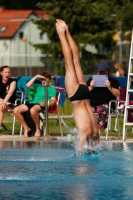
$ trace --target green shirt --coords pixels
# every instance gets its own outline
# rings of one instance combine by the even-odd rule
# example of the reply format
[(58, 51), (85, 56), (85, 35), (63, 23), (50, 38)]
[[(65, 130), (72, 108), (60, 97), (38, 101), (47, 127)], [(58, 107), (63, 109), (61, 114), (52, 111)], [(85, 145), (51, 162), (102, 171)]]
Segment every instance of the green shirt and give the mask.
[[(31, 104), (39, 104), (41, 102), (45, 102), (45, 90), (44, 86), (37, 84), (33, 84), (33, 89), (32, 90), (35, 94), (33, 101), (30, 101)], [(48, 86), (48, 100), (52, 99), (50, 98), (52, 97), (56, 98), (56, 89), (50, 86)]]

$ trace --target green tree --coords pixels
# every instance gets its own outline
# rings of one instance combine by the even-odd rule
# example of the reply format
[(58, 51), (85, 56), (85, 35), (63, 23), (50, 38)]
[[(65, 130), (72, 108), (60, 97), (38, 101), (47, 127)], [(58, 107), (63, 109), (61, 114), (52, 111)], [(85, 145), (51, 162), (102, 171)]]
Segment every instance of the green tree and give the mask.
[[(122, 4), (120, 12), (118, 14), (118, 20), (121, 21), (121, 28), (123, 33), (125, 33), (125, 32), (131, 30), (132, 32), (133, 24), (133, 13), (132, 15), (133, 7), (133, 0), (122, 0)], [(123, 35), (125, 34), (122, 34), (122, 39), (126, 39), (130, 41), (131, 39), (131, 34), (129, 34), (125, 36)]]
[(59, 42), (55, 29), (55, 22), (56, 18), (60, 18), (64, 19), (67, 23), (74, 38), (79, 46), (80, 49), (84, 49), (87, 43), (92, 44), (98, 46), (101, 42), (105, 48), (108, 48), (112, 43), (112, 34), (114, 33), (114, 29), (115, 17), (113, 20), (111, 17), (112, 11), (110, 8), (114, 6), (115, 2), (114, 3), (105, 0), (103, 4), (103, 1), (82, 0), (76, 1), (78, 0), (73, 0), (69, 2), (66, 0), (59, 1), (57, 0), (51, 0), (50, 2), (46, 3), (38, 3), (38, 7), (45, 11), (50, 16), (49, 20), (42, 19), (39, 21), (34, 21), (42, 32), (47, 32), (49, 38), (51, 42), (47, 45), (41, 44), (43, 45), (35, 45), (35, 47), (40, 48), (45, 52), (47, 50), (48, 54), (52, 52), (56, 57), (58, 53), (59, 55), (60, 49)]
[(54, 24), (56, 18), (62, 18), (69, 24), (70, 30), (78, 44), (82, 44), (83, 45), (78, 47), (83, 50), (85, 46), (88, 42), (89, 43), (98, 47), (102, 44), (103, 48), (103, 52), (109, 53), (114, 42), (112, 40), (112, 35), (116, 29), (120, 28), (115, 21), (121, 21), (122, 30), (124, 31), (132, 29), (133, 15), (132, 16), (133, 4), (133, 0), (110, 0), (112, 1), (107, 0), (101, 1), (103, 0), (70, 0), (72, 1), (64, 0), (28, 0), (28, 2), (25, 0), (0, 0), (0, 5), (2, 5), (7, 9), (41, 9), (48, 13), (52, 17), (48, 20), (42, 20), (36, 22), (36, 23), (42, 32), (47, 32), (51, 42), (50, 45), (35, 45), (35, 47), (40, 49), (45, 52), (51, 53), (56, 56), (61, 53), (59, 43), (57, 45), (58, 39), (55, 30)]
[[(130, 41), (131, 37), (131, 34), (125, 36), (124, 33), (128, 30), (132, 30), (133, 24), (133, 17), (132, 13), (133, 7), (133, 0), (85, 0), (70, 0), (72, 1), (64, 0), (18, 0), (0, 0), (0, 6), (3, 6), (7, 9), (40, 9), (49, 14), (49, 19), (43, 19), (34, 21), (39, 29), (44, 33), (47, 33), (49, 38), (50, 42), (49, 44), (33, 44), (35, 48), (39, 48), (44, 53), (48, 55), (44, 62), (48, 64), (50, 59), (53, 65), (58, 65), (63, 66), (62, 52), (57, 34), (55, 30), (55, 22), (56, 18), (61, 18), (65, 20), (69, 26), (70, 31), (77, 43), (82, 56), (81, 62), (83, 63), (83, 66), (86, 66), (95, 60), (106, 59), (111, 57), (112, 48), (116, 43), (112, 40), (112, 36), (117, 30), (122, 30), (121, 36), (122, 40), (126, 39)], [(85, 48), (87, 44), (95, 45), (99, 51), (99, 55), (95, 55), (86, 51)], [(84, 71), (85, 73), (86, 67), (84, 67)], [(61, 71), (63, 68), (61, 66)], [(57, 63), (54, 61), (58, 61)]]
[[(78, 0), (72, 0), (68, 2), (67, 0), (51, 0), (50, 2), (44, 3), (38, 3), (37, 6), (49, 14), (49, 19), (34, 20), (34, 22), (37, 26), (43, 33), (47, 33), (49, 38), (50, 42), (49, 44), (34, 44), (34, 47), (41, 49), (43, 54), (52, 55), (57, 60), (58, 58), (62, 58), (62, 53), (61, 48), (57, 34), (55, 28), (55, 22), (58, 17), (65, 20), (69, 27), (70, 31), (74, 38), (78, 46), (82, 56), (81, 62), (83, 62), (84, 68), (85, 70), (88, 63), (92, 61), (93, 55), (86, 53), (85, 48), (87, 44), (95, 45), (98, 49), (101, 44), (103, 49), (102, 53), (106, 51), (108, 53), (110, 52), (111, 48), (109, 48), (113, 45), (112, 36), (114, 30), (115, 18), (111, 18), (112, 11), (111, 8), (115, 5), (116, 1), (111, 2), (107, 0), (103, 1), (82, 0), (76, 1)], [(87, 54), (88, 54), (88, 62), (85, 58)]]

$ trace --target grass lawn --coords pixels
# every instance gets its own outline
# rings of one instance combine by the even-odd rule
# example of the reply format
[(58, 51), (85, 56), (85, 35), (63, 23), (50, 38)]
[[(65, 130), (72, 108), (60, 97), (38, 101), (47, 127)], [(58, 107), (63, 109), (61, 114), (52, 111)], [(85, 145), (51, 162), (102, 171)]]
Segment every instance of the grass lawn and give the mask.
[[(60, 135), (60, 131), (59, 124), (57, 120), (54, 120), (50, 119), (48, 124), (49, 132), (50, 135)], [(2, 126), (2, 129), (0, 131), (1, 134), (10, 135), (12, 134), (12, 121), (13, 115), (9, 114), (11, 115), (5, 116), (5, 119), (8, 118), (8, 121), (4, 121), (4, 125), (6, 126), (8, 130), (5, 130)], [(68, 119), (64, 119), (65, 122), (67, 126), (66, 128), (62, 123), (63, 135), (65, 135), (72, 132), (72, 129), (76, 127), (75, 126), (74, 119), (72, 118)], [(60, 114), (61, 115), (71, 115), (72, 113), (72, 106), (68, 99), (67, 99), (64, 104), (64, 106), (59, 108)], [(115, 118), (112, 118), (111, 129), (111, 131), (109, 131), (109, 136), (118, 136), (118, 132), (114, 131), (115, 123)], [(17, 120), (15, 126), (15, 135), (19, 135), (20, 129), (20, 124)], [(127, 137), (133, 137), (132, 128), (131, 126), (127, 126)], [(121, 135), (122, 137), (123, 122), (123, 118), (120, 118), (120, 129)], [(101, 136), (105, 136), (105, 134), (106, 134), (104, 130), (101, 130), (100, 133)]]

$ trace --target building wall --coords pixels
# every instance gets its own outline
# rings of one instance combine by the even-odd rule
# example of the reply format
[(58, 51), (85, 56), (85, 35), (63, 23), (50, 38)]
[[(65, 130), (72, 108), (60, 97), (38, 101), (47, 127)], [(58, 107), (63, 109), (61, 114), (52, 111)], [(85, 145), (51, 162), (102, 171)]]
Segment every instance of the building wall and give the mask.
[[(6, 64), (14, 68), (15, 67), (24, 68), (27, 76), (28, 70), (27, 68), (32, 67), (44, 67), (44, 63), (43, 63), (41, 58), (44, 56), (45, 58), (45, 55), (41, 55), (41, 51), (40, 50), (36, 50), (30, 43), (36, 43), (40, 44), (43, 43), (47, 43), (49, 42), (46, 34), (44, 34), (40, 39), (40, 31), (35, 24), (33, 24), (30, 20), (32, 18), (36, 16), (32, 15), (29, 18), (29, 21), (25, 21), (25, 22), (21, 27), (17, 29), (17, 33), (15, 34), (13, 38), (9, 39), (1, 39), (0, 42), (0, 65), (5, 64)], [(24, 37), (20, 39), (20, 32), (22, 32), (24, 33)], [(17, 26), (19, 27), (19, 21)]]

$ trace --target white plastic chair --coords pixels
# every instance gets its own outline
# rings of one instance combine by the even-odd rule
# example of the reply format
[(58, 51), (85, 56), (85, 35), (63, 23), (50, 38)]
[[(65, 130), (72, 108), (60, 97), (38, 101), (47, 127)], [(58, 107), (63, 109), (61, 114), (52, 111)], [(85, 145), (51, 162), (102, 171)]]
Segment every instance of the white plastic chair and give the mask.
[[(17, 91), (16, 94), (17, 98), (15, 102), (15, 105), (19, 105), (22, 104), (23, 100), (23, 92), (19, 91)], [(12, 131), (12, 135), (14, 135), (15, 126), (16, 118), (14, 114), (13, 119)]]
[[(14, 106), (16, 106), (20, 104), (22, 104), (23, 96), (23, 92), (19, 91), (16, 91), (16, 99), (14, 103)], [(14, 115), (13, 114), (13, 109), (12, 108), (8, 109), (5, 113), (5, 115), (9, 115), (10, 114), (11, 115), (12, 113), (13, 117), (12, 130), (12, 135), (14, 135), (15, 121), (16, 119)], [(3, 123), (3, 128), (5, 126), (5, 129), (6, 127)], [(4, 117), (4, 121), (6, 118), (7, 117)]]
[[(109, 102), (109, 103), (108, 118), (106, 132), (106, 140), (108, 140), (108, 134), (110, 129), (111, 131), (111, 121), (112, 119), (110, 118), (115, 117), (117, 122), (116, 124), (115, 122), (115, 128), (117, 132), (118, 130), (118, 136), (120, 140), (120, 130), (119, 121), (118, 116), (119, 118), (119, 113), (117, 107), (118, 107), (118, 103), (117, 100), (113, 100)], [(112, 112), (111, 105), (113, 103), (115, 103), (115, 108), (117, 108), (113, 111)]]

